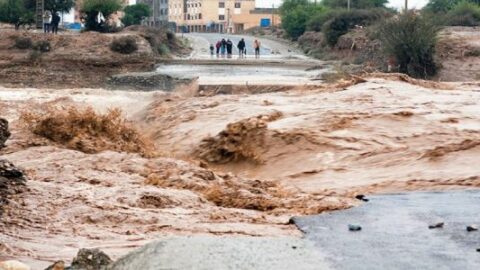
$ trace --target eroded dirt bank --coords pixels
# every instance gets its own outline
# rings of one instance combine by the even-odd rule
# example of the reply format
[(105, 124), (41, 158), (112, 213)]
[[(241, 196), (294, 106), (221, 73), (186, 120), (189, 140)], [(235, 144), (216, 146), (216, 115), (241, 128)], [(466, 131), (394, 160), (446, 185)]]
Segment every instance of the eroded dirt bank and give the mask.
[[(25, 31), (16, 31), (5, 29), (0, 29), (0, 80), (3, 85), (20, 88), (25, 87), (56, 88), (56, 89), (106, 87), (108, 78), (113, 75), (129, 72), (137, 72), (152, 71), (157, 60), (175, 55), (182, 55), (190, 52), (180, 40), (176, 39), (175, 35), (164, 30), (137, 26), (133, 26), (114, 34), (103, 34), (92, 32), (80, 33), (62, 33), (58, 35), (50, 35)], [(111, 46), (112, 42), (121, 38), (131, 38), (136, 45), (137, 50), (129, 53), (112, 51)]]
[[(167, 94), (157, 92), (141, 93), (94, 90), (49, 91), (0, 88), (0, 115), (10, 121), (11, 137), (0, 154), (25, 170), (28, 179), (26, 191), (11, 198), (0, 223), (0, 259), (13, 258), (28, 262), (35, 266), (45, 266), (58, 259), (70, 260), (81, 247), (98, 247), (115, 258), (162, 235), (183, 234), (300, 235), (287, 221), (292, 216), (346, 208), (358, 203), (353, 198), (355, 194), (403, 190), (464, 188), (480, 186), (480, 170), (473, 165), (480, 153), (480, 117), (478, 84), (436, 84), (413, 81), (409, 83), (389, 78), (371, 78), (310, 89), (252, 95), (229, 95), (198, 97), (192, 92)], [(132, 120), (142, 133), (154, 141), (160, 154), (154, 157), (143, 157), (139, 154), (108, 151), (86, 154), (70, 144), (55, 143), (32, 133), (19, 119), (22, 112), (43, 110), (47, 106), (79, 107), (91, 106), (103, 113), (109, 107), (121, 107), (128, 119)]]

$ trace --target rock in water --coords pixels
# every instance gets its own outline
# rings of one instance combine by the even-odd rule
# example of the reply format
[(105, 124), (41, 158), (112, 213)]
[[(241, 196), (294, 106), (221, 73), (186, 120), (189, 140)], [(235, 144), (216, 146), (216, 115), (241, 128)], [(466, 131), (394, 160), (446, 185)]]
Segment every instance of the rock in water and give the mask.
[(46, 270), (65, 270), (65, 265), (64, 261), (58, 261), (56, 262), (52, 265), (45, 269)]
[(70, 268), (67, 269), (76, 270), (100, 270), (104, 269), (113, 262), (107, 254), (98, 249), (80, 249), (77, 255), (73, 260)]
[(444, 222), (438, 222), (438, 223), (430, 225), (429, 226), (428, 228), (430, 229), (443, 228), (444, 224)]
[(31, 268), (27, 265), (18, 261), (13, 260), (9, 260), (9, 261), (0, 262), (0, 270), (30, 270)]
[(25, 180), (24, 173), (7, 160), (0, 160), (0, 217), (2, 217), (3, 207), (8, 201), (7, 197), (13, 194), (21, 193), (24, 189), (25, 184)]
[(0, 118), (0, 148), (1, 150), (4, 146), (5, 148), (5, 143), (10, 136), (11, 135), (8, 128), (9, 128), (8, 121), (2, 118)]
[(359, 225), (349, 224), (348, 227), (349, 230), (352, 231), (361, 231), (362, 229), (363, 228)]
[(367, 202), (370, 200), (368, 199), (367, 199), (365, 195), (361, 194), (360, 195), (356, 195), (355, 198), (362, 201)]
[(466, 229), (468, 232), (477, 231), (478, 231), (478, 226), (474, 225), (470, 225), (466, 227)]

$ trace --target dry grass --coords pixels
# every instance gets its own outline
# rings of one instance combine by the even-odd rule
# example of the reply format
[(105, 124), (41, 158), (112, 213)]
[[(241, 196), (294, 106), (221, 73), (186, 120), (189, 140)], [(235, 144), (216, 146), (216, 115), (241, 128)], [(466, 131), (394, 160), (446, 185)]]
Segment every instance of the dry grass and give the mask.
[(72, 106), (64, 108), (49, 106), (42, 112), (25, 112), (21, 114), (21, 119), (32, 133), (63, 145), (70, 149), (78, 150), (90, 154), (108, 150), (123, 152), (138, 153), (145, 157), (151, 157), (156, 155), (154, 144), (148, 139), (141, 135), (139, 131), (129, 122), (123, 117), (120, 109), (112, 109), (103, 115), (95, 112), (93, 108), (79, 109)]

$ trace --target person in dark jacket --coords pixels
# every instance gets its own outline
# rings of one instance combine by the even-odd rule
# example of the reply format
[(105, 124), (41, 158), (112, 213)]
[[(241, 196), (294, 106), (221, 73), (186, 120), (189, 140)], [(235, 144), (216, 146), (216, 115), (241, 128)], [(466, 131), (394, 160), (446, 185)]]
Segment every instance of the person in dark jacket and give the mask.
[(233, 42), (229, 39), (228, 39), (226, 44), (227, 48), (227, 53), (228, 57), (231, 57), (232, 56), (233, 48)]
[(225, 56), (227, 47), (227, 43), (225, 39), (222, 39), (221, 44), (221, 51), (222, 57)]
[(222, 46), (222, 42), (219, 40), (218, 42), (217, 40), (216, 47), (216, 53), (217, 57), (219, 56), (221, 47)]
[(60, 21), (61, 18), (60, 17), (58, 14), (59, 13), (54, 13), (52, 17), (52, 21), (51, 28), (52, 33), (57, 34), (58, 32), (58, 28)]
[(237, 46), (237, 47), (239, 51), (239, 57), (242, 58), (243, 58), (245, 52), (246, 46), (245, 40), (242, 38), (239, 42)]

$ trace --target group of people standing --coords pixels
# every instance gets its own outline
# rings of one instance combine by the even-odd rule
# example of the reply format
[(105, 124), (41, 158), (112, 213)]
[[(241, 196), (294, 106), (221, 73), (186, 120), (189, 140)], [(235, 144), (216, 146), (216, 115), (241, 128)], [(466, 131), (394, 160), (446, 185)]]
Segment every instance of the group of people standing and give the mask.
[[(229, 39), (223, 39), (218, 41), (215, 45), (211, 44), (210, 47), (210, 52), (213, 57), (216, 51), (216, 56), (219, 57), (220, 55), (224, 58), (226, 54), (228, 58), (231, 58), (233, 54), (233, 46), (234, 46), (233, 42)], [(244, 38), (243, 38), (238, 42), (237, 46), (239, 53), (239, 58), (243, 58), (246, 57), (247, 53), (247, 48), (246, 43)], [(258, 58), (260, 57), (260, 52), (261, 44), (258, 40), (254, 40), (253, 46), (255, 51), (255, 57)]]
[(58, 32), (58, 27), (61, 19), (57, 12), (53, 13), (53, 14), (49, 11), (45, 11), (43, 18), (44, 29), (44, 33), (52, 33), (57, 34)]

